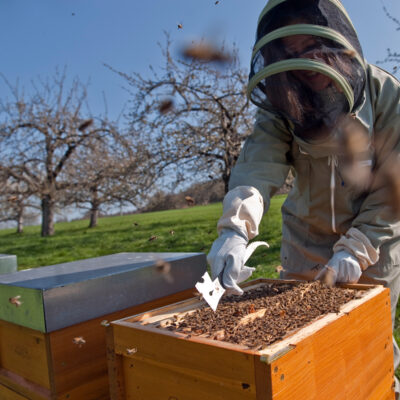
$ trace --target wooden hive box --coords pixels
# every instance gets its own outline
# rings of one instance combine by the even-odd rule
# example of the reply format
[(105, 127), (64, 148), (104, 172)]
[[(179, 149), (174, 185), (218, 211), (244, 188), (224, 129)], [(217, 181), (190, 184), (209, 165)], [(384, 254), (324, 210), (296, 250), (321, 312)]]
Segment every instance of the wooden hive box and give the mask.
[(193, 297), (193, 287), (207, 269), (205, 255), (201, 253), (120, 253), (113, 255), (17, 272), (0, 276), (0, 400), (40, 399), (99, 400), (109, 398), (107, 367), (105, 327), (110, 321)]
[[(107, 328), (107, 334), (111, 396), (113, 400), (131, 399), (140, 400), (160, 399), (177, 400), (272, 400), (333, 400), (337, 399), (360, 400), (381, 400), (394, 399), (394, 383), (392, 333), (389, 290), (382, 286), (360, 285), (344, 286), (362, 291), (362, 295), (342, 306), (339, 313), (326, 314), (303, 328), (259, 351), (240, 345), (210, 339), (206, 337), (194, 336), (159, 328), (160, 324), (174, 316), (181, 316), (202, 306), (203, 302), (194, 298), (138, 315), (115, 321)], [(273, 282), (289, 282), (284, 281), (260, 279), (243, 285), (246, 290)]]

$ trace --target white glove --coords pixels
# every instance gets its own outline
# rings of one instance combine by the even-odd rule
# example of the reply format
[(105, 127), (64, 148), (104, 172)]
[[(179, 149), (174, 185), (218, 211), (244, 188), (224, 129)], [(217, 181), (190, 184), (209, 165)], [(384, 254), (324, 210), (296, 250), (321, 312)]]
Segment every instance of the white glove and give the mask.
[(219, 237), (215, 240), (207, 257), (207, 260), (211, 267), (212, 279), (218, 278), (225, 289), (227, 294), (243, 295), (243, 291), (237, 284), (249, 279), (255, 269), (244, 265), (259, 245), (269, 247), (268, 243), (261, 241), (252, 242), (249, 246), (246, 239), (235, 231), (230, 229), (223, 229)]
[(207, 261), (210, 264), (213, 281), (217, 276), (221, 283), (228, 293), (240, 295), (243, 294), (243, 290), (236, 284), (243, 282), (251, 276), (255, 268), (244, 266), (246, 250), (248, 241), (242, 236), (235, 231), (230, 229), (223, 229), (219, 237), (215, 240), (207, 257)]
[(318, 273), (315, 279), (317, 280), (322, 278), (327, 271), (330, 266), (332, 273), (331, 279), (333, 284), (337, 282), (356, 283), (359, 279), (362, 273), (360, 265), (356, 257), (344, 250), (342, 250), (335, 253), (332, 258), (328, 261), (326, 266)]
[(211, 266), (212, 278), (218, 277), (221, 283), (229, 293), (241, 295), (244, 291), (237, 285), (250, 277), (255, 269), (244, 265), (254, 250), (260, 245), (269, 245), (264, 242), (254, 242), (247, 247), (248, 241), (254, 238), (258, 233), (258, 227), (262, 217), (264, 209), (263, 204), (263, 199), (260, 193), (256, 188), (249, 186), (238, 186), (228, 192), (225, 197), (223, 203), (223, 214), (219, 220), (217, 226), (220, 236), (215, 240), (207, 257), (208, 262)]

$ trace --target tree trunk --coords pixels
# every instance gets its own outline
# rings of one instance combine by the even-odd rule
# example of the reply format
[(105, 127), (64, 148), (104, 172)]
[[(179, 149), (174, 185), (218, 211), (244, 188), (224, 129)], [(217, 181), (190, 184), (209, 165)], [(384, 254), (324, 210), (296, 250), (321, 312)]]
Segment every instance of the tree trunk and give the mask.
[(18, 216), (17, 223), (17, 232), (18, 234), (22, 234), (23, 232), (23, 215), (21, 212)]
[(98, 208), (92, 208), (90, 211), (90, 221), (89, 228), (92, 228), (97, 226), (98, 222), (98, 216), (99, 212)]
[(50, 195), (47, 195), (42, 198), (41, 206), (42, 210), (42, 223), (41, 236), (45, 237), (54, 235), (54, 204), (53, 200)]
[(99, 210), (99, 206), (100, 206), (98, 198), (98, 192), (97, 187), (98, 186), (94, 185), (90, 188), (91, 196), (91, 200), (90, 205), (91, 203), (90, 217), (90, 221), (89, 228), (92, 228), (97, 226)]
[(224, 184), (224, 188), (225, 194), (227, 194), (229, 190), (229, 183), (230, 175), (226, 174), (228, 173), (224, 173), (223, 172), (222, 177)]

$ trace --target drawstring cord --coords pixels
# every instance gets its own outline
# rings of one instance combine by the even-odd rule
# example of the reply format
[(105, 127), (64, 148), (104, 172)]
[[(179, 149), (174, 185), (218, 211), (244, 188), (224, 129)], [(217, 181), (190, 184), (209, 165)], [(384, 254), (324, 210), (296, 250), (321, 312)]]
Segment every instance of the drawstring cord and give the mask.
[(331, 217), (332, 229), (334, 233), (337, 233), (336, 229), (335, 214), (335, 168), (338, 164), (338, 160), (336, 155), (330, 155), (328, 159), (328, 163), (331, 167), (330, 191), (331, 213)]

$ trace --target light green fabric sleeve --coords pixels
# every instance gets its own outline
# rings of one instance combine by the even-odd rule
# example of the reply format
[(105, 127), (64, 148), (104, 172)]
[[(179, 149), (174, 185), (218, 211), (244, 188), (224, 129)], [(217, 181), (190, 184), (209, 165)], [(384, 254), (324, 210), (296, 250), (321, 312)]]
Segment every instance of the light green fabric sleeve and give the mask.
[(376, 163), (374, 178), (371, 190), (363, 203), (358, 215), (353, 221), (352, 226), (358, 229), (368, 237), (374, 247), (378, 249), (385, 242), (396, 237), (400, 237), (400, 227), (399, 218), (394, 215), (390, 196), (393, 195), (384, 177), (385, 168), (394, 168), (394, 165), (387, 165), (393, 162), (394, 157), (398, 159), (400, 152), (400, 83), (393, 77), (384, 71), (371, 66), (370, 97), (375, 116), (374, 123), (374, 140)]
[(230, 190), (238, 186), (253, 186), (259, 191), (263, 198), (264, 202), (264, 210), (267, 211), (270, 203), (270, 197), (284, 184), (290, 168), (287, 157), (291, 147), (292, 136), (284, 124), (282, 120), (278, 119), (274, 115), (263, 110), (257, 112), (256, 120), (252, 134), (246, 139), (238, 160), (232, 172), (229, 184)]

